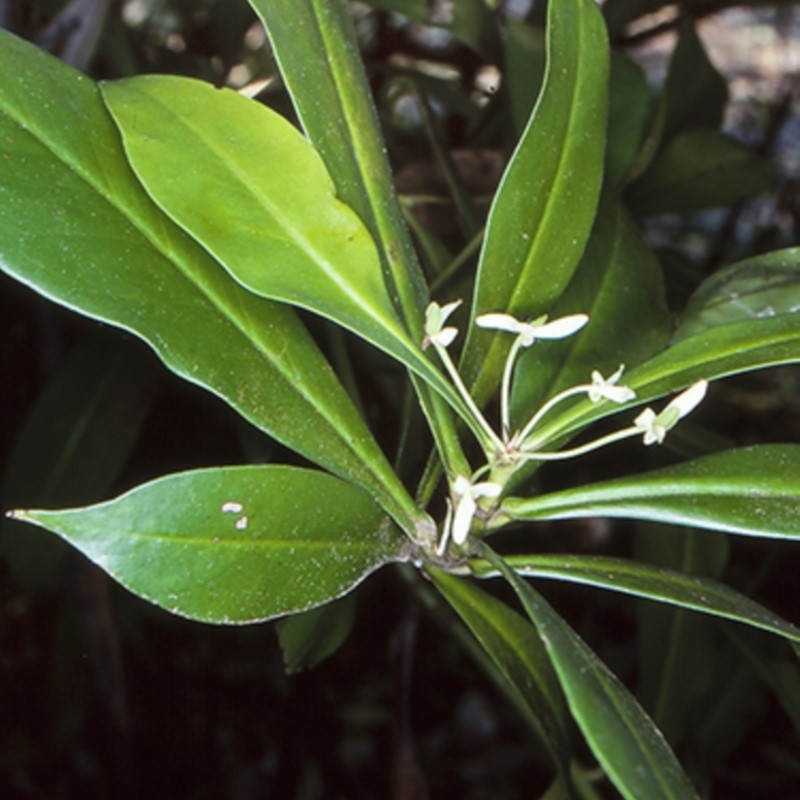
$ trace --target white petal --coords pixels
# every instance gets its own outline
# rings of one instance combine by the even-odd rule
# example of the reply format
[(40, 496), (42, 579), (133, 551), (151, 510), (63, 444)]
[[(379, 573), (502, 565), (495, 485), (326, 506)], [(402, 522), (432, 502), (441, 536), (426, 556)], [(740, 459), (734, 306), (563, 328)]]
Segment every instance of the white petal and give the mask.
[(705, 380), (701, 380), (692, 385), (682, 393), (673, 399), (669, 404), (665, 410), (670, 409), (674, 409), (678, 411), (679, 418), (684, 417), (696, 407), (704, 399), (707, 389), (709, 383)]
[(452, 539), (455, 544), (460, 545), (464, 543), (468, 536), (475, 511), (477, 507), (475, 501), (469, 491), (461, 496), (458, 502), (453, 520), (452, 531)]
[(437, 343), (446, 348), (454, 341), (458, 333), (458, 328), (450, 326), (444, 328), (437, 333), (429, 337), (430, 340)]
[(535, 334), (537, 338), (550, 339), (556, 339), (565, 338), (580, 330), (589, 321), (589, 317), (585, 314), (574, 314), (554, 320), (546, 323), (537, 327)]
[(492, 329), (514, 333), (519, 333), (524, 324), (511, 315), (503, 313), (489, 313), (478, 316), (475, 320), (475, 323), (482, 328)]
[(657, 422), (657, 416), (653, 410), (648, 407), (641, 412), (634, 420), (634, 426), (640, 430), (644, 435), (644, 444), (649, 445), (655, 443), (662, 443), (665, 437), (667, 430)]
[(461, 305), (463, 301), (459, 299), (447, 304), (441, 308), (441, 323), (444, 324), (454, 311)]
[(473, 485), (471, 493), (472, 497), (476, 499), (480, 497), (498, 498), (502, 491), (502, 487), (498, 484), (490, 482), (484, 482)]

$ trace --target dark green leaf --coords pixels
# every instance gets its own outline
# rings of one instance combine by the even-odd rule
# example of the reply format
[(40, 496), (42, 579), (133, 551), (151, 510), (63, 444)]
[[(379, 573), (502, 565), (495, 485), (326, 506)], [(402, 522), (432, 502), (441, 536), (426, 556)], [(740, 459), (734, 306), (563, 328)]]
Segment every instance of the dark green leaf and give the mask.
[(544, 30), (509, 18), (507, 22), (507, 39), (505, 45), (505, 63), (504, 84), (508, 90), (512, 117), (516, 139), (521, 139), (542, 86), (546, 67), (546, 40)]
[(800, 538), (800, 445), (764, 445), (741, 448), (714, 454), (674, 466), (638, 475), (525, 499), (509, 498), (502, 503), (501, 512), (513, 520), (559, 519), (598, 516), (644, 519), (711, 529), (748, 536), (787, 538)]
[(484, 545), (481, 553), (513, 588), (542, 639), (557, 672), (572, 713), (593, 752), (610, 779), (626, 800), (700, 800), (698, 795), (662, 735), (627, 689), (587, 645), (531, 586), (521, 579), (506, 562)]
[(337, 600), (307, 611), (286, 617), (277, 622), (276, 629), (279, 639), (287, 672), (294, 673), (306, 668), (314, 667), (334, 653), (348, 637), (355, 621), (355, 614), (357, 606), (355, 593), (351, 593)]
[[(96, 501), (107, 495), (137, 444), (142, 427), (156, 391), (155, 362), (142, 348), (111, 337), (89, 335), (76, 345), (40, 393), (25, 420), (6, 459), (0, 496), (0, 509), (24, 505), (55, 505), (87, 503)], [(51, 585), (66, 547), (46, 534), (6, 520), (0, 520), (3, 536), (3, 558), (19, 582), (27, 587)]]
[[(118, 134), (93, 84), (80, 74), (6, 33), (0, 36), (0, 267), (22, 282), (73, 310), (132, 331), (150, 344), (172, 371), (226, 399), (244, 417), (302, 455), (365, 487), (411, 532), (421, 517), (324, 358), (290, 308), (258, 298), (238, 285), (203, 249), (169, 221), (150, 200), (128, 166)], [(174, 164), (161, 165), (164, 175), (173, 175)], [(191, 191), (199, 208), (205, 207), (195, 188)]]
[[(506, 562), (520, 575), (588, 585), (677, 606), (736, 621), (800, 642), (800, 628), (784, 620), (761, 605), (717, 581), (683, 572), (649, 565), (641, 562), (598, 556), (579, 556), (564, 554), (505, 556)], [(483, 576), (497, 575), (497, 571), (484, 562), (476, 561), (471, 564), (476, 574)]]
[(429, 570), (429, 574), (439, 590), (475, 636), (503, 677), (519, 711), (523, 713), (548, 749), (561, 773), (568, 774), (570, 747), (568, 737), (568, 714), (558, 682), (547, 655), (535, 631), (526, 620), (502, 602), (481, 590), (468, 580), (449, 575), (438, 570)]
[(637, 159), (645, 137), (650, 109), (650, 93), (643, 70), (630, 58), (621, 52), (612, 52), (610, 79), (608, 135), (606, 162), (606, 182), (608, 186), (616, 187), (622, 184)]
[[(713, 618), (667, 602), (642, 602), (636, 604), (638, 691), (659, 727), (676, 746), (682, 746), (691, 739), (697, 710), (704, 710), (710, 694), (716, 696), (719, 662), (722, 656), (719, 639), (722, 627)], [(700, 537), (689, 528), (640, 522), (636, 527), (636, 557), (656, 567), (674, 570), (699, 576), (703, 578), (720, 578), (727, 563), (730, 546), (730, 536), (708, 532)], [(701, 603), (706, 602), (706, 595), (698, 592), (697, 597)], [(763, 617), (765, 609), (754, 609)], [(746, 606), (751, 602), (744, 597)], [(736, 603), (734, 609), (743, 608)]]
[(383, 564), (404, 559), (404, 538), (366, 493), (326, 473), (283, 466), (250, 466), (200, 470), (176, 474), (145, 484), (112, 501), (85, 508), (60, 511), (15, 511), (13, 516), (55, 531), (134, 593), (178, 615), (212, 623), (248, 623), (304, 611), (343, 595)]
[(714, 327), (749, 319), (771, 317), (783, 314), (797, 314), (797, 322), (800, 326), (800, 248), (789, 248), (739, 262), (717, 272), (701, 284), (688, 303), (675, 339), (684, 339)]
[(664, 98), (666, 106), (664, 125), (662, 132), (663, 141), (667, 142), (681, 131), (696, 128), (718, 129), (722, 123), (724, 110), (728, 100), (728, 90), (727, 83), (710, 61), (701, 40), (696, 31), (694, 20), (685, 16), (681, 24), (678, 41), (674, 49), (664, 89)]
[(683, 132), (676, 136), (655, 159), (641, 178), (632, 184), (626, 195), (630, 207), (635, 214), (642, 216), (669, 213), (686, 213), (716, 207), (730, 206), (737, 202), (771, 190), (775, 185), (775, 170), (770, 161), (727, 136), (714, 130), (696, 129)]
[[(593, 0), (565, 0), (550, 4), (548, 19), (548, 64), (542, 92), (504, 176), (491, 209), (478, 272), (472, 316), (490, 312), (506, 312), (519, 317), (535, 317), (549, 312), (573, 274), (587, 242), (595, 214), (602, 178), (605, 147), (608, 50), (603, 20)], [(496, 388), (510, 337), (471, 329), (464, 354), (463, 375), (481, 403)]]

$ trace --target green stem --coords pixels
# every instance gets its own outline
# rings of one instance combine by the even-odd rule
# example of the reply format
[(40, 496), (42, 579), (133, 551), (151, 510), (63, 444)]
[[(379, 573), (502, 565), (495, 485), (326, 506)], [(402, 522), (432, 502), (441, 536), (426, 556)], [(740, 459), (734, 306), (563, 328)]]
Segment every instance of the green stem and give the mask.
[(549, 452), (521, 451), (519, 455), (521, 460), (530, 461), (528, 460), (549, 461), (562, 460), (583, 455), (604, 446), (637, 435), (642, 435), (642, 430), (638, 427), (632, 426), (616, 432), (606, 435), (586, 444), (569, 450)]
[(531, 418), (521, 431), (514, 437), (517, 442), (523, 443), (546, 413), (556, 405), (568, 397), (587, 392), (591, 387), (588, 385), (579, 385), (563, 391), (550, 398)]
[(474, 401), (464, 384), (446, 348), (434, 340), (434, 346), (452, 381), (471, 413), (478, 428), (473, 430), (487, 455), (491, 458), (494, 453), (506, 450), (504, 444), (494, 431)]

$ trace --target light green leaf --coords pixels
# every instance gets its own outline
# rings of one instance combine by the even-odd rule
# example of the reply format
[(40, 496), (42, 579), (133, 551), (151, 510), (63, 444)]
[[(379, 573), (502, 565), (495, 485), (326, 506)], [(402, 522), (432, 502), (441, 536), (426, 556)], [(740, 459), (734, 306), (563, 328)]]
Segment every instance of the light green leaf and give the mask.
[(688, 302), (679, 328), (675, 335), (676, 340), (688, 338), (710, 328), (744, 320), (771, 317), (783, 314), (796, 314), (797, 322), (800, 326), (800, 248), (788, 248), (739, 262), (717, 272), (703, 282)]
[[(423, 313), (428, 301), (424, 278), (402, 216), (382, 135), (347, 4), (341, 0), (249, 0), (266, 27), (282, 75), (308, 139), (323, 158), (339, 197), (361, 217), (378, 249), (387, 285), (393, 300), (413, 338), (420, 341), (423, 331)], [(422, 381), (411, 378), (449, 473), (458, 474), (468, 470), (450, 410), (442, 399)], [(459, 406), (461, 401), (449, 391), (449, 404)]]
[(483, 544), (481, 554), (511, 585), (536, 628), (549, 654), (560, 680), (571, 711), (594, 754), (619, 792), (628, 800), (700, 800), (698, 795), (660, 732), (627, 689), (587, 645), (534, 589), (530, 586), (500, 557)]
[(508, 498), (503, 502), (500, 513), (514, 520), (559, 519), (599, 516), (650, 520), (686, 525), (748, 536), (787, 538), (800, 538), (800, 445), (763, 445), (741, 448), (714, 454), (677, 465), (630, 477), (598, 483), (526, 499)]
[(276, 628), (284, 658), (287, 673), (294, 673), (306, 668), (314, 667), (334, 653), (348, 637), (355, 621), (356, 603), (356, 595), (351, 593), (337, 600), (307, 611), (280, 619), (276, 624)]
[(211, 623), (249, 623), (307, 610), (343, 595), (384, 564), (405, 559), (406, 542), (379, 507), (363, 491), (324, 472), (270, 465), (207, 469), (174, 474), (143, 485), (111, 501), (80, 509), (57, 511), (26, 510), (13, 512), (13, 517), (37, 524), (59, 534), (132, 592), (176, 614)]
[(436, 570), (427, 571), (439, 590), (478, 640), (504, 679), (517, 708), (527, 719), (549, 751), (562, 775), (569, 774), (570, 748), (568, 733), (568, 714), (564, 698), (546, 652), (534, 630), (526, 620), (504, 603), (483, 591), (467, 580)]
[[(788, 622), (761, 605), (717, 581), (683, 572), (649, 565), (642, 562), (599, 556), (580, 556), (564, 554), (504, 556), (506, 563), (521, 576), (551, 579), (601, 588), (693, 610), (743, 623), (800, 642), (800, 628)], [(486, 562), (477, 560), (470, 563), (473, 570), (480, 577), (492, 577), (498, 575), (496, 569)]]
[(317, 151), (286, 120), (265, 107), (234, 92), (189, 79), (163, 76), (146, 76), (103, 85), (103, 95), (120, 130), (132, 167), (157, 204), (221, 262), (233, 277), (255, 294), (308, 309), (331, 319), (378, 346), (420, 375), (469, 420), (470, 416), (453, 389), (412, 340), (397, 315), (384, 283), (379, 256), (370, 234), (355, 213), (335, 196), (333, 184)]
[(637, 392), (637, 399), (624, 406), (608, 403), (593, 404), (587, 400), (579, 402), (539, 428), (540, 442), (552, 442), (581, 429), (591, 422), (680, 390), (701, 379), (712, 380), (761, 368), (800, 361), (800, 327), (792, 314), (777, 317), (746, 321), (714, 328), (683, 340), (632, 370), (626, 376), (625, 383)]
[[(472, 315), (502, 311), (518, 317), (535, 317), (548, 312), (569, 281), (583, 252), (593, 222), (601, 184), (605, 147), (608, 61), (608, 48), (603, 20), (594, 0), (566, 0), (550, 4), (547, 29), (548, 61), (543, 88), (526, 129), (509, 164), (491, 208), (478, 271)], [(496, 387), (510, 337), (471, 329), (463, 360), (463, 376), (482, 403)]]
[(626, 198), (632, 211), (638, 216), (672, 213), (687, 213), (715, 207), (724, 207), (773, 189), (776, 177), (772, 163), (766, 158), (718, 131), (706, 129), (693, 129), (678, 134), (656, 157), (648, 169), (627, 191)]
[(356, 212), (372, 235), (380, 253), (387, 281), (405, 324), (415, 337), (422, 335), (424, 309), (427, 304), (427, 290), (400, 208), (382, 134), (347, 3), (342, 0), (249, 0), (250, 4), (264, 23), (277, 61), (306, 136), (323, 159), (336, 188), (337, 195)]
[[(81, 313), (127, 329), (148, 342), (172, 371), (224, 398), (249, 421), (309, 459), (366, 488), (410, 532), (424, 519), (379, 449), (361, 417), (301, 323), (288, 307), (258, 298), (242, 288), (199, 246), (168, 220), (149, 199), (127, 164), (118, 134), (92, 81), (9, 34), (0, 33), (0, 226), (0, 268), (47, 297)], [(206, 199), (191, 190), (199, 208)], [(160, 168), (170, 175), (172, 164)]]

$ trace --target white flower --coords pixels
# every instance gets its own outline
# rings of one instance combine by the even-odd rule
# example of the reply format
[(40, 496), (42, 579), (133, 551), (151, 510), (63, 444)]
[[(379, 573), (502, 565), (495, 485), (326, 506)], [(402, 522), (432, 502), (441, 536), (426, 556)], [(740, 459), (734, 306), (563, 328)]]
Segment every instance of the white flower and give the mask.
[(576, 332), (588, 322), (589, 318), (586, 314), (574, 314), (548, 322), (547, 314), (529, 322), (521, 321), (508, 314), (502, 313), (487, 313), (477, 317), (475, 321), (479, 327), (504, 331), (516, 334), (522, 347), (529, 347), (538, 339), (558, 339), (565, 338)]
[(597, 403), (602, 399), (607, 399), (617, 403), (624, 403), (635, 398), (636, 394), (633, 390), (628, 387), (620, 385), (616, 385), (621, 377), (624, 370), (624, 365), (620, 365), (617, 371), (607, 379), (604, 379), (599, 371), (593, 370), (591, 374), (592, 384), (588, 391), (589, 400), (593, 403)]
[(706, 380), (701, 380), (692, 385), (682, 393), (673, 399), (658, 415), (649, 407), (640, 413), (634, 421), (634, 425), (644, 436), (644, 444), (662, 443), (668, 431), (674, 427), (678, 421), (692, 411), (702, 400), (706, 393), (708, 384)]
[(432, 344), (447, 348), (457, 336), (458, 329), (452, 326), (443, 327), (449, 316), (462, 304), (461, 299), (442, 306), (435, 302), (431, 302), (426, 310), (425, 319), (425, 336), (422, 343), (423, 350)]
[(495, 498), (499, 497), (502, 490), (501, 486), (495, 483), (485, 482), (474, 484), (467, 478), (463, 476), (457, 476), (450, 487), (454, 496), (455, 511), (452, 522), (452, 540), (457, 545), (461, 545), (466, 541), (477, 509), (477, 500), (483, 497)]

